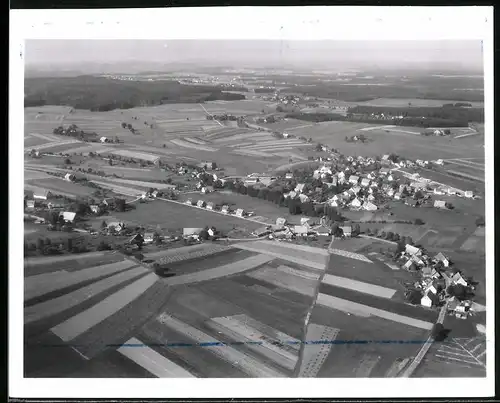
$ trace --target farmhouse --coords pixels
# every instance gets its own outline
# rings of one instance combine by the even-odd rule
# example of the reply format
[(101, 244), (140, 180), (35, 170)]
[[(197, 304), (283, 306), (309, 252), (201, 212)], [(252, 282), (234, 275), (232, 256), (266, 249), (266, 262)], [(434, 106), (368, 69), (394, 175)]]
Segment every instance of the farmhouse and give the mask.
[(351, 175), (349, 178), (349, 183), (354, 184), (352, 185), (357, 185), (359, 180), (359, 177), (354, 175)]
[(191, 198), (187, 199), (184, 203), (188, 205), (192, 205), (193, 203), (193, 202)]
[(305, 203), (309, 201), (310, 200), (308, 196), (304, 194), (301, 193), (299, 196), (299, 199), (301, 203)]
[(206, 206), (207, 209), (210, 210), (214, 210), (214, 206), (215, 207), (213, 202), (208, 202)]
[(377, 206), (374, 204), (368, 201), (363, 204), (363, 209), (369, 211), (373, 211), (377, 210)]
[(35, 207), (35, 200), (27, 200), (26, 203), (27, 208), (30, 209), (34, 209)]
[(221, 209), (221, 212), (225, 214), (228, 214), (229, 212), (229, 206), (227, 205), (223, 205)]
[(277, 226), (281, 227), (285, 225), (287, 221), (286, 220), (286, 219), (281, 217), (276, 220), (276, 226)]
[(289, 172), (285, 174), (285, 179), (293, 179), (294, 175), (293, 177), (293, 173)]
[(75, 175), (71, 173), (67, 173), (64, 178), (66, 181), (70, 181), (71, 182), (75, 180), (76, 178), (76, 176)]
[(351, 201), (350, 206), (354, 208), (358, 208), (361, 207), (361, 201), (357, 198), (356, 198)]
[(370, 185), (370, 179), (366, 178), (363, 178), (361, 181), (361, 186), (366, 187)]
[(421, 301), (421, 305), (425, 307), (431, 308), (433, 305), (437, 305), (439, 302), (439, 300), (436, 294), (431, 291), (429, 291), (422, 297)]
[(309, 231), (308, 226), (302, 225), (295, 225), (293, 231), (296, 235), (305, 236), (307, 235), (308, 231)]
[(341, 226), (340, 228), (342, 231), (344, 237), (351, 237), (352, 233), (352, 228), (349, 224), (348, 226)]
[(472, 191), (465, 191), (464, 196), (467, 198), (473, 198), (473, 196), (474, 196)]
[(203, 228), (183, 228), (183, 237), (187, 237), (198, 236), (203, 230)]
[(329, 236), (331, 233), (330, 228), (327, 227), (323, 225), (319, 226), (321, 227), (315, 228), (315, 231), (318, 236)]
[(148, 244), (153, 243), (155, 239), (155, 235), (154, 232), (146, 232), (144, 235), (143, 240), (144, 238), (144, 243)]
[(121, 232), (125, 227), (125, 224), (122, 222), (112, 222), (107, 225), (108, 230), (109, 229), (113, 229), (117, 232)]
[(103, 137), (100, 138), (100, 142), (103, 143), (107, 143), (109, 141), (108, 138), (103, 136)]
[(204, 186), (203, 188), (202, 186), (201, 192), (206, 194), (207, 193), (215, 192), (214, 191), (214, 187), (212, 186)]
[(402, 193), (400, 192), (396, 192), (398, 193), (395, 193), (393, 197), (394, 197), (395, 200), (400, 200), (402, 196)]
[(362, 189), (358, 186), (353, 186), (349, 191), (353, 193), (355, 195), (357, 195), (361, 190)]
[(76, 217), (76, 213), (72, 212), (61, 212), (60, 214), (60, 218), (62, 216), (65, 222), (73, 223), (74, 222)]
[(152, 154), (140, 152), (129, 150), (122, 149), (120, 150), (114, 150), (109, 154), (111, 155), (128, 158), (136, 161), (148, 163), (158, 164), (160, 160), (159, 156)]
[(240, 208), (241, 209), (237, 209), (235, 213), (235, 216), (242, 217), (244, 216), (244, 210)]
[(461, 285), (465, 287), (469, 286), (468, 285), (467, 281), (463, 278), (460, 272), (456, 272), (451, 278), (452, 283), (455, 284)]
[(444, 267), (449, 267), (450, 263), (450, 260), (441, 252), (440, 252), (433, 258), (437, 261), (439, 261), (443, 263)]
[(416, 207), (418, 203), (417, 202), (416, 200), (411, 198), (407, 198), (405, 202), (405, 204), (411, 207)]
[(413, 256), (413, 255), (420, 256), (422, 253), (421, 249), (409, 244), (406, 244), (405, 247), (405, 251), (408, 255)]
[(134, 234), (128, 241), (128, 243), (132, 245), (138, 245), (144, 242), (144, 239), (142, 235), (140, 234)]
[(90, 209), (92, 213), (97, 214), (99, 214), (101, 211), (101, 209), (99, 205), (90, 205)]
[(434, 203), (434, 207), (436, 208), (445, 209), (447, 208), (446, 203), (447, 202), (443, 201), (436, 200)]
[(50, 198), (52, 195), (52, 194), (49, 190), (43, 189), (38, 189), (34, 191), (33, 194), (34, 199), (46, 200)]
[(297, 185), (294, 190), (295, 190), (295, 192), (299, 193), (303, 192), (305, 185), (304, 183), (300, 183), (302, 184), (297, 184)]
[(205, 206), (205, 202), (202, 200), (198, 200), (197, 205), (199, 207), (203, 207)]

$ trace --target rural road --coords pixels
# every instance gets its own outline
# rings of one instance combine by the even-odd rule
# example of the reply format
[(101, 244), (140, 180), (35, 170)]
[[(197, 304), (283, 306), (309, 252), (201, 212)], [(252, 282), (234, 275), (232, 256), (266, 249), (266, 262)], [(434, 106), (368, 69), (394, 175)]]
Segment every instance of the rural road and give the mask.
[[(206, 114), (213, 117), (213, 115), (207, 111), (205, 107), (201, 104), (199, 104)], [(225, 126), (221, 124), (218, 120), (214, 119), (212, 119), (216, 122), (221, 126), (223, 127)]]
[[(422, 347), (417, 355), (406, 370), (402, 373), (400, 377), (405, 378), (409, 378), (414, 372), (430, 349), (434, 341), (432, 333)], [(442, 324), (447, 310), (447, 303), (441, 308), (436, 324)]]

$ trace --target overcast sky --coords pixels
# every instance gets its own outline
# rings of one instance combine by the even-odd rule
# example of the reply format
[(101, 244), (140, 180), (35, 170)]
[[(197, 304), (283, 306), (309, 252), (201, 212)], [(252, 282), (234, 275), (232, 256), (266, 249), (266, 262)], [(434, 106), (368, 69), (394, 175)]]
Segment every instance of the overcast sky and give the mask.
[(25, 54), (26, 63), (29, 67), (52, 65), (77, 65), (81, 63), (120, 63), (125, 62), (168, 63), (204, 63), (212, 65), (233, 65), (234, 67), (288, 64), (304, 67), (321, 68), (349, 67), (354, 68), (370, 65), (382, 67), (397, 67), (409, 64), (423, 67), (452, 65), (452, 67), (478, 70), (482, 69), (482, 49), (480, 41), (341, 41), (266, 41), (240, 40), (234, 41), (216, 40), (64, 40), (27, 40)]

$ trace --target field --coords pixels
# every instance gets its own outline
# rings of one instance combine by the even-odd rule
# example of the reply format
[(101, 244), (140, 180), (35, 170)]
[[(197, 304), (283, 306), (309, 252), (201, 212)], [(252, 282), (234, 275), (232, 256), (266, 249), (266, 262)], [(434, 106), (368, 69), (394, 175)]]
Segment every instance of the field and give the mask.
[(54, 194), (66, 195), (72, 197), (79, 197), (90, 196), (96, 190), (90, 187), (80, 186), (75, 184), (64, 180), (59, 178), (48, 178), (46, 179), (40, 179), (28, 180), (25, 185), (25, 189), (34, 190), (38, 188), (50, 190)]
[[(335, 121), (318, 123), (298, 129), (292, 131), (295, 136), (302, 136), (312, 139), (314, 143), (318, 142), (338, 149), (342, 154), (350, 155), (379, 156), (390, 153), (394, 153), (409, 158), (431, 160), (439, 159), (473, 157), (484, 158), (484, 151), (481, 138), (476, 136), (468, 137), (469, 141), (465, 144), (463, 139), (453, 139), (445, 137), (428, 136), (424, 138), (418, 134), (410, 134), (420, 132), (418, 128), (407, 127), (387, 128), (383, 125), (378, 125)], [(345, 138), (362, 134), (373, 140), (368, 143), (351, 143), (345, 142)], [(405, 133), (400, 131), (412, 132)]]
[[(410, 99), (390, 98), (380, 98), (369, 101), (355, 103), (358, 105), (375, 106), (398, 107), (406, 107), (410, 105), (413, 107), (441, 107), (445, 104), (455, 103), (464, 101), (439, 100), (435, 99), (420, 99), (414, 98)], [(471, 104), (473, 108), (474, 107), (484, 107), (484, 102), (466, 102)]]
[(247, 221), (232, 217), (210, 212), (199, 208), (191, 207), (178, 203), (156, 201), (156, 202), (145, 204), (138, 204), (136, 209), (125, 213), (119, 213), (115, 212), (114, 216), (120, 220), (141, 223), (146, 226), (156, 227), (158, 225), (172, 229), (177, 228), (181, 229), (185, 227), (190, 228), (195, 228), (213, 225), (219, 230), (226, 232), (236, 227), (243, 227), (250, 231), (260, 228), (260, 224)]

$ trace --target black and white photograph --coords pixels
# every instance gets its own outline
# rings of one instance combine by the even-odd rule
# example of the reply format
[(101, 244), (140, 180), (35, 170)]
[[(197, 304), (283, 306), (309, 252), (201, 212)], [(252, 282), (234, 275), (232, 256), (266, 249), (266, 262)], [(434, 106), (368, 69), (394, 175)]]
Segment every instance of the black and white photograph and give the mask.
[[(248, 378), (319, 378), (338, 386), (351, 381), (353, 398), (374, 377), (390, 385), (407, 380), (426, 382), (439, 377), (428, 396), (438, 393), (439, 385), (481, 382), (493, 389), (493, 248), (493, 170), (492, 59), (486, 59), (483, 33), (462, 37), (429, 38), (415, 27), (411, 37), (386, 36), (318, 37), (293, 35), (288, 25), (281, 37), (204, 36), (201, 26), (198, 37), (166, 34), (162, 37), (100, 36), (28, 35), (12, 50), (22, 67), (17, 83), (16, 119), (8, 133), (19, 145), (9, 156), (24, 175), (9, 203), (17, 210), (16, 260), (10, 263), (19, 296), (15, 317), (22, 359), (16, 364), (25, 380), (67, 381), (72, 380), (128, 381), (174, 378), (197, 388), (197, 378), (237, 380)], [(21, 229), (21, 192), (23, 196), (23, 235)], [(424, 393), (404, 387), (402, 393)]]

